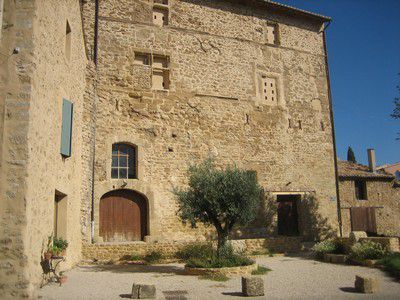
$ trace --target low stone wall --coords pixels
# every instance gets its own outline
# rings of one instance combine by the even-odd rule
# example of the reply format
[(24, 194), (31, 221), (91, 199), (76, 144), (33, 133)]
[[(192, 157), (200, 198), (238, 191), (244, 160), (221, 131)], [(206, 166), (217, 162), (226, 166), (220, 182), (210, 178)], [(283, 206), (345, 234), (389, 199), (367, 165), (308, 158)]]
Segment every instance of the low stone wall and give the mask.
[(258, 264), (251, 264), (253, 265), (236, 267), (216, 268), (195, 268), (185, 267), (185, 270), (186, 274), (191, 275), (218, 275), (216, 274), (230, 276), (246, 275), (250, 275), (252, 272), (258, 268)]
[[(102, 261), (111, 260), (118, 260), (127, 255), (145, 255), (153, 251), (161, 252), (168, 258), (174, 257), (176, 252), (186, 245), (193, 244), (193, 242), (179, 242), (162, 242), (154, 243), (138, 242), (111, 244), (107, 243), (101, 244), (82, 244), (82, 256), (84, 260), (93, 260), (93, 259)], [(288, 252), (297, 252), (301, 250), (301, 243), (302, 239), (299, 237), (277, 237), (275, 238), (249, 239), (239, 240), (232, 240), (231, 242), (235, 248), (248, 254), (250, 254), (256, 251), (261, 251), (267, 249), (270, 251), (279, 253)]]

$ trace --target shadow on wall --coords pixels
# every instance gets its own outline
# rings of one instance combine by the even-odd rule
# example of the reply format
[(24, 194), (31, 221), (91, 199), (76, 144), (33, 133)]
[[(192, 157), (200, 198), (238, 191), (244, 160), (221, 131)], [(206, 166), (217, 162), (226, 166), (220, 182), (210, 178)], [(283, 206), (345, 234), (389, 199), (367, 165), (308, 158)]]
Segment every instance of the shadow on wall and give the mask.
[(305, 240), (316, 241), (323, 240), (323, 239), (336, 237), (336, 231), (330, 226), (327, 218), (322, 216), (319, 212), (319, 203), (316, 198), (314, 194), (306, 194), (303, 198), (301, 202), (300, 211), (300, 217), (303, 224), (303, 234)]
[(277, 234), (277, 227), (276, 223), (277, 207), (276, 198), (270, 195), (266, 195), (263, 191), (260, 201), (260, 205), (257, 211), (255, 219), (246, 226), (237, 226), (233, 231), (231, 238), (235, 239), (252, 238), (262, 238), (274, 236)]

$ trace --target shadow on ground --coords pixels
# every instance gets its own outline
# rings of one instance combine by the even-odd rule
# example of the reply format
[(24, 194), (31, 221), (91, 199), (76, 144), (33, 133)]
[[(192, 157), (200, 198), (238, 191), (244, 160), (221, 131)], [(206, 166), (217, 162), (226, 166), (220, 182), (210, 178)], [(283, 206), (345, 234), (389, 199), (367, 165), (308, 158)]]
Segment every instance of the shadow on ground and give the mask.
[(339, 288), (341, 291), (349, 293), (360, 293), (353, 287), (343, 287)]
[(95, 265), (93, 266), (81, 266), (79, 267), (82, 271), (87, 272), (103, 272), (124, 273), (153, 273), (166, 274), (185, 275), (184, 267), (173, 265)]

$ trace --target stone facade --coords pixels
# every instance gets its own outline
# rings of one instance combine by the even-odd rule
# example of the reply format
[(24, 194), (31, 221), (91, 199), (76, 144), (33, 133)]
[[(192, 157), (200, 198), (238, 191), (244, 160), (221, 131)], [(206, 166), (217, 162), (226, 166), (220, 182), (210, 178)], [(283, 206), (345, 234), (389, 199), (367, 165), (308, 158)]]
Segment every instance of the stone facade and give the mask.
[[(210, 156), (214, 157), (218, 165), (236, 164), (240, 167), (257, 172), (258, 180), (267, 193), (266, 202), (281, 193), (303, 194), (314, 193), (319, 204), (318, 212), (333, 230), (337, 230), (334, 164), (327, 76), (322, 28), (324, 20), (277, 13), (263, 4), (235, 4), (229, 1), (168, 1), (168, 26), (153, 25), (153, 1), (100, 1), (98, 16), (98, 69), (95, 156), (94, 223), (94, 241), (102, 242), (99, 232), (99, 209), (101, 197), (109, 191), (122, 188), (139, 192), (147, 198), (149, 207), (148, 224), (149, 240), (187, 240), (202, 239), (208, 230), (183, 226), (176, 216), (177, 204), (171, 191), (174, 186), (184, 186), (189, 163), (198, 162)], [(136, 145), (138, 153), (138, 178), (127, 180), (111, 179), (111, 147), (117, 141)], [(154, 57), (167, 57), (169, 61), (169, 88), (162, 90), (152, 90), (151, 66), (138, 63), (137, 57), (144, 54)], [(94, 50), (94, 1), (86, 1), (83, 7), (88, 51)], [(275, 102), (265, 101), (260, 86), (260, 79), (264, 76), (275, 79), (277, 89)], [(275, 44), (267, 44), (267, 27), (272, 24), (277, 32)]]
[[(71, 266), (81, 259), (81, 229), (79, 225), (81, 196), (81, 160), (83, 97), (85, 89), (85, 68), (87, 60), (85, 53), (79, 2), (74, 0), (62, 1), (49, 0), (25, 1), (19, 0), (15, 1), (5, 0), (4, 5), (3, 22), (0, 52), (8, 55), (2, 55), (0, 68), (1, 76), (1, 165), (0, 253), (0, 299), (35, 297), (35, 288), (39, 285), (42, 275), (40, 260), (49, 236), (53, 233), (55, 197), (63, 195), (65, 224), (62, 235), (70, 244), (64, 268)], [(72, 155), (68, 158), (63, 158), (60, 152), (63, 97), (74, 103), (73, 120)], [(67, 38), (67, 25), (72, 32)]]
[[(69, 268), (89, 253), (93, 247), (110, 247), (115, 245), (89, 245), (103, 241), (99, 231), (101, 197), (113, 190), (135, 191), (147, 200), (148, 213), (143, 218), (148, 231), (143, 243), (145, 250), (170, 243), (185, 243), (213, 238), (213, 232), (203, 227), (194, 229), (182, 224), (176, 215), (177, 203), (170, 189), (187, 185), (186, 173), (190, 163), (199, 162), (208, 157), (214, 157), (218, 167), (232, 164), (257, 172), (257, 177), (266, 194), (258, 220), (249, 228), (238, 228), (237, 236), (244, 238), (249, 234), (265, 237), (277, 236), (277, 199), (284, 194), (296, 197), (300, 237), (292, 240), (315, 238), (328, 232), (337, 233), (335, 178), (329, 94), (323, 24), (330, 19), (264, 1), (124, 0), (104, 1), (4, 0), (0, 50), (3, 55), (0, 71), (1, 180), (0, 225), (0, 298), (33, 297), (41, 278), (40, 260), (48, 237), (54, 232), (55, 199), (63, 199), (63, 212), (62, 236), (68, 240), (67, 260), (61, 268)], [(133, 179), (111, 179), (112, 145), (121, 142), (135, 145), (137, 152), (137, 177)], [(65, 158), (60, 155), (63, 97), (73, 102), (72, 156)], [(251, 249), (261, 247), (297, 247), (273, 238), (256, 240), (245, 247)], [(162, 64), (163, 77), (157, 76), (156, 64)], [(162, 16), (166, 25), (154, 24), (154, 20)], [(275, 86), (267, 91), (262, 86), (267, 83)]]
[[(339, 162), (339, 184), (341, 207), (341, 212), (343, 236), (348, 236), (352, 230), (351, 221), (351, 215), (350, 211), (352, 207), (375, 207), (375, 212), (377, 235), (391, 236), (400, 237), (400, 188), (395, 180), (394, 176), (380, 171), (375, 174), (369, 171), (368, 167), (347, 162)], [(355, 189), (355, 183), (356, 181), (365, 183), (366, 199), (357, 199)]]

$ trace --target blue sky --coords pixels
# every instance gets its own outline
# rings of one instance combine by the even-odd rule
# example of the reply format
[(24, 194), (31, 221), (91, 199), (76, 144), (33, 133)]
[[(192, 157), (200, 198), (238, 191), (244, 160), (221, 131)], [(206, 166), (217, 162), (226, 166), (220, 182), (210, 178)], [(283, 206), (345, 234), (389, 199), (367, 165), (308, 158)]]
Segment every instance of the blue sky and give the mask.
[(335, 121), (338, 157), (346, 159), (348, 145), (352, 146), (358, 162), (367, 163), (366, 148), (376, 148), (377, 164), (392, 163), (400, 161), (400, 141), (396, 141), (396, 132), (400, 131), (400, 121), (389, 118), (393, 108), (393, 99), (397, 94), (396, 85), (400, 84), (400, 52), (400, 0), (274, 0), (278, 2), (331, 17), (333, 21), (327, 30), (327, 38)]

